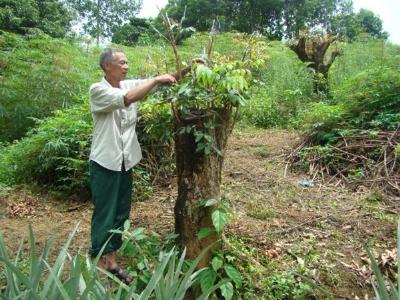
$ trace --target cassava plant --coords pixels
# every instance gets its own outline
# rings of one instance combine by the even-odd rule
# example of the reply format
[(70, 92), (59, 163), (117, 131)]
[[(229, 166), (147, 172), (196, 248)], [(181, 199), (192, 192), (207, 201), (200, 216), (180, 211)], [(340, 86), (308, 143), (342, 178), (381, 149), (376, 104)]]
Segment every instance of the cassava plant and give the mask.
[[(218, 240), (220, 232), (210, 230), (210, 234), (199, 239), (198, 234), (202, 228), (212, 228), (216, 221), (216, 216), (212, 217), (213, 207), (201, 205), (202, 201), (209, 199), (220, 199), (221, 174), (228, 138), (234, 126), (240, 107), (245, 104), (246, 92), (253, 81), (251, 70), (264, 64), (266, 49), (266, 45), (253, 36), (249, 39), (249, 44), (241, 60), (232, 61), (225, 57), (213, 53), (212, 46), (217, 33), (214, 27), (210, 32), (207, 53), (204, 64), (196, 64), (192, 66), (192, 72), (182, 78), (178, 83), (163, 94), (164, 100), (171, 103), (175, 135), (176, 166), (178, 182), (178, 195), (175, 207), (175, 231), (179, 234), (178, 243), (182, 248), (186, 247), (188, 258), (197, 257), (201, 250), (212, 244), (216, 245), (202, 258), (199, 267), (206, 267), (212, 256), (212, 251), (219, 247)], [(167, 15), (163, 15), (164, 24), (167, 28), (167, 35), (162, 35), (170, 44), (174, 52), (177, 72), (182, 75), (181, 62), (176, 45), (179, 35), (186, 30), (182, 25), (184, 18), (179, 22), (170, 19)]]

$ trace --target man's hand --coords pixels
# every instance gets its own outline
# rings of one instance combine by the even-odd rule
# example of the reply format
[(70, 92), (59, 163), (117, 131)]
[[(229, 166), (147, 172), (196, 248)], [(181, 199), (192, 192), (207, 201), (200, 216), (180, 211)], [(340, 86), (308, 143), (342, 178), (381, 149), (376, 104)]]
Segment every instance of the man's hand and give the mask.
[(154, 78), (157, 84), (161, 84), (165, 83), (169, 84), (173, 84), (177, 82), (176, 78), (170, 74), (163, 74)]
[(207, 60), (203, 58), (196, 58), (191, 61), (191, 65), (197, 64), (201, 64), (205, 65), (207, 64)]

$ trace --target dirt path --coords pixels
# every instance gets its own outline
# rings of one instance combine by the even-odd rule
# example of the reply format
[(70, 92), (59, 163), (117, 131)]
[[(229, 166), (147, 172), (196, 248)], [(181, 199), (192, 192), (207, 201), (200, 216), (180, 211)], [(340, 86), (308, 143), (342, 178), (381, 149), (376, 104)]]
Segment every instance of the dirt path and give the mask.
[[(395, 248), (395, 221), (400, 211), (399, 206), (381, 199), (365, 189), (352, 192), (332, 184), (322, 185), (303, 174), (296, 174), (286, 170), (282, 153), (290, 147), (298, 138), (295, 133), (279, 130), (254, 130), (246, 129), (235, 132), (229, 143), (223, 175), (223, 193), (230, 201), (235, 211), (235, 220), (230, 224), (226, 234), (230, 241), (266, 268), (267, 272), (294, 271), (312, 276), (334, 293), (335, 298), (364, 299), (368, 294), (371, 299), (371, 290), (367, 283), (370, 277), (366, 262), (363, 246), (367, 241), (379, 255), (387, 249), (391, 250)], [(77, 203), (66, 199), (54, 200), (52, 196), (38, 195), (21, 190), (10, 193), (0, 191), (0, 229), (7, 246), (12, 250), (16, 249), (21, 236), (27, 235), (28, 223), (32, 223), (39, 245), (53, 233), (58, 231), (58, 244), (71, 232), (77, 222), (80, 222), (79, 231), (74, 243), (74, 248), (86, 252), (88, 248), (91, 207), (90, 203)], [(171, 187), (156, 190), (149, 200), (133, 204), (131, 219), (134, 226), (150, 227), (159, 232), (172, 232), (174, 224), (173, 206), (177, 191)]]

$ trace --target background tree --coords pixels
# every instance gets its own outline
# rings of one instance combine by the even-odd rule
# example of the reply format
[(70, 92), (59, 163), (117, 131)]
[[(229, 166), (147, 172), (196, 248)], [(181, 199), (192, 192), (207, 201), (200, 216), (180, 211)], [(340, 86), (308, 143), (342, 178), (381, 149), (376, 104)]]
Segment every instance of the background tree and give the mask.
[(37, 0), (29, 0), (25, 1), (13, 0), (0, 0), (0, 29), (21, 34), (25, 34), (30, 28), (37, 28), (53, 37), (59, 38), (64, 37), (71, 27), (71, 23), (73, 16), (70, 10), (60, 0), (49, 0), (45, 1)]
[(333, 18), (331, 23), (328, 29), (328, 32), (339, 35), (346, 38), (350, 41), (352, 41), (361, 33), (367, 33), (376, 38), (384, 39), (388, 39), (388, 33), (383, 30), (382, 21), (379, 16), (375, 15), (372, 11), (365, 9), (360, 9), (359, 13), (354, 13), (352, 6), (346, 9), (346, 11), (340, 14)]
[(356, 18), (360, 27), (362, 31), (368, 33), (372, 36), (376, 38), (385, 39), (387, 39), (389, 35), (387, 32), (383, 31), (383, 25), (382, 21), (379, 16), (375, 15), (372, 11), (365, 9), (360, 9), (359, 13), (356, 16)]
[(75, 9), (83, 22), (83, 31), (96, 39), (98, 45), (101, 37), (111, 37), (113, 27), (120, 26), (131, 17), (138, 13), (141, 7), (142, 1), (140, 0), (68, 0), (69, 4)]
[(278, 39), (282, 38), (283, 33), (282, 22), (280, 21), (282, 16), (283, 2), (278, 0), (248, 0), (244, 1), (238, 0), (226, 0), (229, 8), (227, 12), (227, 18), (232, 24), (232, 28), (241, 32), (251, 33), (255, 31), (265, 34), (271, 38)]
[(301, 31), (307, 28), (313, 29), (314, 28), (328, 32), (335, 32), (339, 27), (339, 23), (350, 15), (354, 17), (353, 10), (353, 4), (351, 0), (235, 0), (218, 0), (217, 2), (209, 0), (193, 1), (195, 0), (170, 0), (163, 11), (167, 13), (171, 17), (175, 19), (182, 15), (185, 7), (187, 7), (186, 24), (192, 26), (201, 31), (204, 31), (210, 28), (213, 19), (217, 19), (219, 24), (219, 29), (223, 31), (228, 31), (233, 29), (241, 32), (250, 33), (257, 31), (266, 35), (271, 39), (294, 38), (298, 36)]
[[(179, 20), (184, 13), (186, 7), (185, 20), (185, 25), (195, 27), (199, 31), (208, 31), (211, 27), (213, 23), (213, 20), (218, 20), (220, 29), (226, 30), (229, 25), (226, 19), (228, 6), (227, 5), (226, 0), (212, 0), (214, 1), (206, 0), (169, 0), (167, 5), (160, 11), (159, 21), (162, 14), (168, 14), (168, 17), (172, 19)], [(158, 23), (162, 25), (162, 22)]]
[[(338, 36), (327, 34), (311, 33), (306, 31), (301, 33), (298, 40), (289, 43), (289, 47), (296, 53), (300, 60), (308, 65), (314, 72), (314, 91), (318, 93), (322, 92), (322, 93), (328, 94), (328, 81), (327, 83), (329, 69), (333, 63), (335, 59), (341, 52), (336, 41), (338, 40)], [(333, 49), (329, 49), (334, 42), (336, 47)]]
[(151, 21), (145, 18), (131, 17), (129, 19), (129, 23), (124, 24), (121, 26), (115, 26), (112, 30), (113, 34), (112, 35), (112, 42), (114, 43), (121, 44), (129, 46), (133, 46), (139, 42), (139, 40), (152, 41), (159, 39), (154, 30), (151, 26)]

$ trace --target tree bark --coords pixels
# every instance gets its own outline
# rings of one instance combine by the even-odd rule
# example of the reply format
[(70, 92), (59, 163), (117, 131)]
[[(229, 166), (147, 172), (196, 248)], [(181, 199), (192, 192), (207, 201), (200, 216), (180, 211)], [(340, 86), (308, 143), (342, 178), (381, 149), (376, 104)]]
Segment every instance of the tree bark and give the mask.
[[(178, 195), (175, 207), (175, 231), (179, 234), (178, 243), (181, 247), (186, 247), (188, 258), (196, 258), (204, 248), (214, 243), (214, 246), (207, 252), (197, 267), (201, 268), (207, 266), (212, 256), (212, 251), (219, 248), (218, 237), (216, 233), (212, 234), (205, 238), (199, 240), (197, 234), (200, 229), (208, 227), (213, 228), (211, 216), (212, 207), (204, 207), (199, 205), (202, 200), (215, 199), (220, 199), (220, 193), (221, 175), (223, 163), (223, 154), (222, 156), (213, 151), (207, 155), (202, 151), (196, 153), (196, 145), (193, 131), (187, 134), (176, 134), (175, 140), (176, 154), (176, 163), (178, 182)], [(190, 126), (202, 131), (213, 137), (216, 147), (223, 153), (226, 147), (228, 136), (231, 130), (232, 122), (232, 109), (227, 108), (223, 108), (211, 113), (208, 111), (196, 112), (196, 114), (180, 115), (180, 122), (176, 121), (175, 127), (178, 129), (183, 126)], [(218, 124), (215, 129), (210, 128), (206, 128), (205, 124), (211, 121), (212, 124)]]
[(340, 50), (336, 48), (326, 57), (327, 51), (331, 44), (337, 40), (339, 36), (335, 36), (327, 34), (322, 36), (306, 34), (301, 34), (296, 43), (290, 45), (289, 48), (295, 52), (301, 61), (308, 63), (308, 66), (313, 69), (315, 73), (314, 78), (314, 92), (318, 93), (322, 92), (328, 95), (329, 93), (329, 86), (327, 83), (329, 69), (337, 56), (340, 55)]

